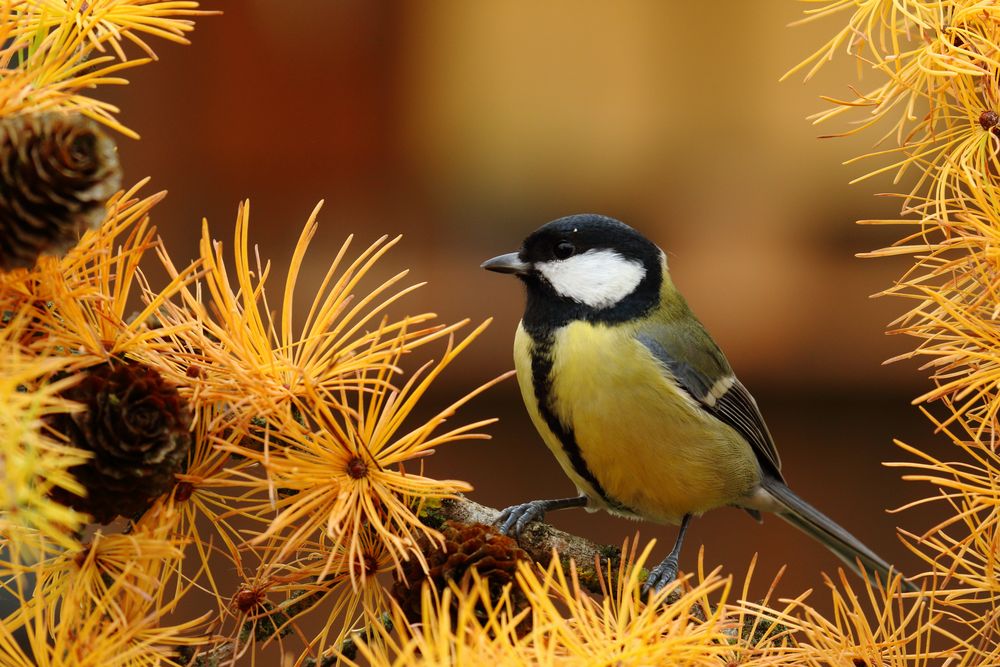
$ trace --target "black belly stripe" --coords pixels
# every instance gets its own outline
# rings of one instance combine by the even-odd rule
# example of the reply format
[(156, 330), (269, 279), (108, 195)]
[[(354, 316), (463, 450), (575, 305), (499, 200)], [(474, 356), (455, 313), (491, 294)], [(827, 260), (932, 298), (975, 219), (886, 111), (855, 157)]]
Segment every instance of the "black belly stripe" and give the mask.
[(559, 440), (577, 475), (589, 483), (595, 492), (612, 508), (625, 512), (632, 512), (629, 508), (614, 499), (610, 498), (585, 461), (572, 429), (565, 426), (552, 411), (549, 404), (551, 396), (551, 373), (553, 365), (551, 355), (553, 340), (551, 333), (543, 336), (532, 336), (533, 345), (531, 350), (532, 380), (533, 388), (539, 411), (549, 428)]

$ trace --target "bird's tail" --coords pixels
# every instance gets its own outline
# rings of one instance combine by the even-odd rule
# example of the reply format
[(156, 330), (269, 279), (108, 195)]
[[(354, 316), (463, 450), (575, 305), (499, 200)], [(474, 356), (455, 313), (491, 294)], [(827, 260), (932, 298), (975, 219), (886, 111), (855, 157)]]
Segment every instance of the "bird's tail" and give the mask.
[[(829, 549), (854, 571), (875, 584), (877, 574), (884, 584), (900, 572), (876, 554), (842, 527), (795, 494), (782, 482), (772, 479), (766, 479), (762, 485), (779, 505), (776, 512), (780, 517), (820, 542)], [(903, 577), (901, 584), (903, 591), (917, 591), (918, 588)]]

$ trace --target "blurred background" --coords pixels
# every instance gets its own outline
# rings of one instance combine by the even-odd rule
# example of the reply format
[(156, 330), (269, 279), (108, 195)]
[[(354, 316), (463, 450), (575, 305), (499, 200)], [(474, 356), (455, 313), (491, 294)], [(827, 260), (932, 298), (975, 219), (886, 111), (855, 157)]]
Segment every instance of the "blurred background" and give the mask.
[[(446, 320), (496, 318), (485, 334), (438, 383), (425, 408), (436, 409), (513, 366), (509, 350), (524, 298), (516, 281), (478, 269), (483, 259), (516, 249), (524, 235), (550, 219), (577, 212), (600, 212), (629, 222), (668, 251), (674, 279), (756, 397), (778, 444), (790, 486), (911, 573), (922, 567), (893, 534), (896, 525), (921, 533), (936, 520), (926, 508), (888, 515), (886, 511), (930, 491), (880, 463), (904, 458), (893, 437), (936, 451), (945, 448), (910, 401), (928, 385), (914, 363), (882, 367), (883, 360), (912, 348), (912, 340), (884, 336), (885, 325), (902, 311), (903, 302), (869, 299), (909, 266), (906, 260), (861, 260), (853, 255), (892, 243), (898, 229), (855, 226), (856, 219), (895, 216), (899, 204), (874, 194), (894, 188), (886, 178), (849, 185), (867, 166), (841, 163), (872, 148), (878, 134), (820, 140), (846, 126), (814, 127), (804, 117), (824, 106), (819, 95), (845, 96), (857, 73), (855, 62), (843, 55), (807, 85), (798, 77), (779, 84), (781, 74), (822, 45), (841, 19), (788, 29), (806, 5), (789, 0), (762, 2), (451, 0), (417, 3), (328, 0), (206, 2), (226, 15), (200, 19), (190, 47), (158, 46), (161, 62), (134, 71), (131, 86), (104, 93), (143, 140), (118, 139), (128, 182), (152, 175), (152, 188), (170, 190), (153, 215), (177, 264), (195, 256), (202, 217), (229, 246), (238, 201), (252, 199), (251, 237), (275, 263), (271, 293), (281, 293), (278, 286), (302, 224), (319, 198), (326, 201), (298, 299), (309, 298), (345, 236), (354, 233), (358, 251), (383, 234), (405, 236), (375, 272), (384, 279), (407, 267), (412, 281), (429, 281), (395, 313), (433, 311)], [(427, 474), (472, 482), (474, 500), (500, 507), (529, 499), (567, 496), (574, 491), (531, 427), (513, 380), (475, 401), (457, 420), (499, 416), (492, 440), (444, 448), (427, 461)], [(698, 544), (705, 544), (707, 563), (740, 572), (760, 553), (760, 589), (782, 564), (790, 565), (780, 592), (791, 595), (819, 585), (838, 562), (821, 547), (772, 516), (760, 527), (743, 512), (723, 508), (693, 523), (681, 569), (694, 569)], [(659, 540), (659, 559), (674, 540), (675, 529), (569, 510), (549, 517), (560, 527), (601, 542), (618, 543), (638, 530)]]

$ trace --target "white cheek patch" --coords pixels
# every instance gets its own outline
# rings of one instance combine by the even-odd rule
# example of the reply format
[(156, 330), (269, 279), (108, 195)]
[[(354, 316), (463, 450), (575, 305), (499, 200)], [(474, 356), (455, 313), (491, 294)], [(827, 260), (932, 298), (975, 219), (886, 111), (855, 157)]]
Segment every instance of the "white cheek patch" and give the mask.
[(640, 262), (626, 259), (618, 253), (609, 249), (588, 251), (565, 259), (536, 263), (535, 268), (559, 295), (597, 309), (605, 309), (613, 306), (633, 292), (645, 276), (646, 270)]

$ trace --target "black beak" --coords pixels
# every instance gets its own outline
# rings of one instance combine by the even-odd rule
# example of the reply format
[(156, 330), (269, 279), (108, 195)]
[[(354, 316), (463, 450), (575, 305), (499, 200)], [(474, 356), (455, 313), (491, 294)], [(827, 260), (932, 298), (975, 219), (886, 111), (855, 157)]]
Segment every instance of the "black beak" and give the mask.
[(514, 252), (499, 256), (488, 260), (481, 265), (481, 268), (494, 272), (521, 275), (527, 274), (531, 270), (531, 265), (525, 262), (520, 259), (518, 253)]

